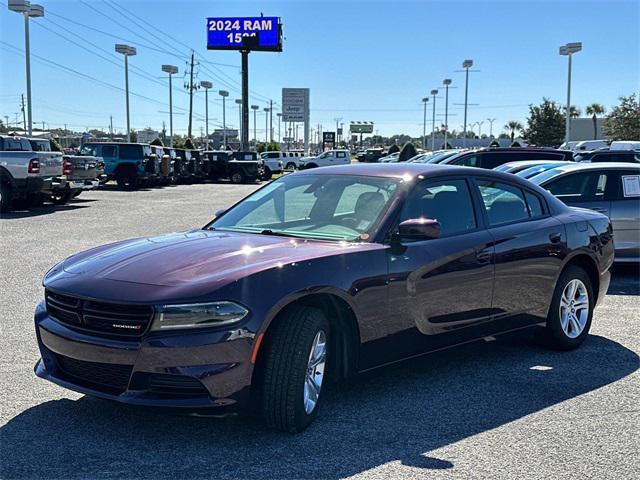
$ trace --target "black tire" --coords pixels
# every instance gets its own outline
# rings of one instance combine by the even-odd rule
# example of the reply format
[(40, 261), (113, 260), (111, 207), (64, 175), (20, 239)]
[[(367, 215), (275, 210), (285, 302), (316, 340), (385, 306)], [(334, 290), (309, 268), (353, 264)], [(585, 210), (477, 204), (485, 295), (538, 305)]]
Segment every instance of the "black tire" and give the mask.
[(273, 176), (273, 173), (269, 167), (265, 166), (262, 171), (260, 176), (261, 178), (261, 180), (266, 181), (271, 180)]
[(292, 433), (304, 430), (315, 418), (322, 400), (323, 389), (328, 379), (327, 360), (317, 402), (309, 414), (305, 409), (304, 394), (307, 368), (312, 345), (319, 332), (324, 332), (326, 343), (326, 359), (330, 359), (330, 335), (329, 322), (321, 310), (307, 307), (297, 307), (289, 312), (274, 325), (264, 346), (264, 356), (261, 395), (263, 417), (270, 428)]
[(58, 192), (52, 195), (51, 196), (51, 200), (53, 204), (58, 205), (65, 205), (71, 200), (73, 193), (71, 190), (66, 190), (62, 192)]
[(119, 189), (124, 190), (135, 190), (137, 187), (139, 182), (134, 172), (126, 171), (122, 171), (117, 174), (116, 179), (117, 185)]
[[(556, 285), (547, 319), (546, 332), (547, 344), (552, 348), (560, 350), (569, 350), (574, 349), (581, 345), (588, 335), (591, 325), (595, 301), (592, 284), (588, 275), (582, 268), (569, 264), (561, 274)], [(561, 318), (560, 306), (565, 288), (574, 280), (579, 280), (585, 287), (588, 298), (588, 310), (586, 314), (586, 320), (580, 334), (572, 338), (563, 328)]]
[(13, 189), (9, 183), (2, 182), (0, 185), (0, 212), (4, 213), (12, 211), (13, 195)]
[(27, 203), (29, 208), (40, 207), (44, 204), (45, 200), (45, 195), (41, 193), (32, 193), (27, 196)]
[(236, 184), (240, 184), (245, 182), (245, 176), (241, 170), (235, 170), (230, 173), (230, 179), (232, 183)]
[(297, 166), (296, 165), (294, 162), (290, 162), (286, 165), (285, 169), (288, 170), (295, 170)]

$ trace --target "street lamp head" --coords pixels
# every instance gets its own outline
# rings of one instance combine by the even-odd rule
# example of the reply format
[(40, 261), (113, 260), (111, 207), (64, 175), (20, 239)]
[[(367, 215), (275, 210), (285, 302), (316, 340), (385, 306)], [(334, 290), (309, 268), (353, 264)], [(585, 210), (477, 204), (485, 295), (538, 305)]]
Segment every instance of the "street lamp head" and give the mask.
[(235, 103), (239, 105), (243, 104), (242, 103), (242, 100), (240, 99), (235, 99)]
[(229, 92), (225, 90), (219, 90), (218, 94), (223, 97), (225, 97), (229, 96)]
[(438, 90), (436, 89), (432, 89), (434, 90), (431, 90), (430, 94), (432, 95), (436, 95), (438, 94)]
[(32, 4), (30, 7), (29, 14), (28, 12), (29, 17), (37, 18), (38, 17), (44, 17), (44, 8), (42, 5)]
[(115, 47), (115, 51), (124, 55), (131, 56), (133, 56), (137, 54), (136, 48), (125, 44), (116, 44)]
[(257, 105), (251, 105), (251, 109), (256, 110), (260, 109), (259, 108), (259, 106)]
[(429, 99), (428, 97), (424, 97), (422, 100), (422, 102), (426, 103), (427, 101), (428, 103)]
[(270, 112), (270, 108), (266, 107), (262, 110), (264, 110), (264, 112)]
[(464, 60), (462, 65), (464, 69), (465, 68), (469, 68), (472, 67), (473, 63), (473, 60), (471, 59), (466, 59), (468, 60)]
[(205, 89), (209, 89), (213, 87), (212, 82), (208, 81), (201, 81), (200, 84), (201, 87)]
[(175, 74), (178, 73), (178, 68), (177, 66), (169, 65), (162, 65), (162, 67), (161, 67), (163, 72), (171, 74)]
[(31, 7), (29, 1), (23, 0), (9, 0), (8, 5), (8, 9), (15, 12), (20, 13), (22, 13), (29, 12)]
[(452, 80), (450, 79), (444, 79), (443, 81), (443, 85), (448, 86), (452, 83)]
[(582, 43), (580, 42), (572, 42), (560, 47), (559, 50), (559, 54), (562, 55), (570, 55), (578, 52), (582, 50)]
[(278, 116), (276, 117), (280, 117), (283, 115), (281, 114), (283, 113), (279, 112), (275, 114)]

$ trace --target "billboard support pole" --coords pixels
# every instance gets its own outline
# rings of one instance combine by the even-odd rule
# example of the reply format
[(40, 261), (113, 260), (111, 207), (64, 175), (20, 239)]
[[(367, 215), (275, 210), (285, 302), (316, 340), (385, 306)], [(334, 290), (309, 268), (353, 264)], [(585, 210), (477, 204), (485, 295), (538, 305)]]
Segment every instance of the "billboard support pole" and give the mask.
[(249, 106), (248, 83), (248, 60), (249, 50), (241, 50), (241, 54), (242, 98), (242, 115), (241, 138), (241, 147), (243, 151), (249, 151)]

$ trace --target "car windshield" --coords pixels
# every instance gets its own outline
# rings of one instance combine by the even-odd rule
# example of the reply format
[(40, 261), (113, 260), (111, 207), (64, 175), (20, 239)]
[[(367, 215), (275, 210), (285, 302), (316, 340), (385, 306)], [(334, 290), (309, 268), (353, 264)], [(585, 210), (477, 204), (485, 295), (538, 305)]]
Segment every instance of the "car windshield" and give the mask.
[(90, 156), (95, 156), (96, 154), (96, 146), (94, 145), (84, 145), (80, 148), (79, 155)]
[(557, 167), (563, 165), (562, 163), (558, 164), (548, 164), (536, 165), (522, 170), (516, 173), (516, 175), (528, 179), (541, 173), (546, 171)]
[(215, 230), (343, 241), (368, 241), (371, 232), (383, 213), (387, 208), (398, 186), (399, 180), (384, 178), (349, 175), (288, 175), (273, 182), (249, 196), (206, 227)]
[(561, 168), (552, 168), (533, 176), (528, 178), (528, 180), (538, 185), (540, 185), (549, 179), (561, 173)]

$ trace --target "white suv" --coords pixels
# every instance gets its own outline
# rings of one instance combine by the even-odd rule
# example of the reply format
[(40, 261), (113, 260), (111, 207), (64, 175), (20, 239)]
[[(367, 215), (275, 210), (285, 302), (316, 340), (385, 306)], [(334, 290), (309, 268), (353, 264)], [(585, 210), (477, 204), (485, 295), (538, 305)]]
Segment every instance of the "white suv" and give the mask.
[(264, 163), (271, 173), (280, 173), (283, 171), (283, 167), (285, 159), (283, 152), (277, 151), (267, 151), (260, 154), (260, 156)]
[(315, 157), (308, 157), (304, 158), (299, 161), (299, 168), (303, 169), (306, 168), (312, 168), (335, 165), (350, 164), (351, 162), (350, 152), (345, 149), (343, 150), (330, 150), (322, 153)]

